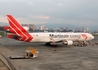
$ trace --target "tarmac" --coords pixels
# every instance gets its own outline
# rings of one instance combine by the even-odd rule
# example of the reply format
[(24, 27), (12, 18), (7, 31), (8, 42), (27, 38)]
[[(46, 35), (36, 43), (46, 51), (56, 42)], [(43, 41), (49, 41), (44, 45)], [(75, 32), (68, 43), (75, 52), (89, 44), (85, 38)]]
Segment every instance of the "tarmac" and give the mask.
[[(13, 70), (17, 69), (15, 70), (98, 70), (98, 45), (93, 45), (95, 46), (90, 45), (85, 47), (73, 46), (68, 46), (60, 44), (56, 47), (45, 46), (44, 43), (30, 43), (18, 41), (13, 39), (9, 39), (5, 37), (1, 38), (0, 39), (0, 52), (4, 55), (2, 56), (6, 57), (4, 61), (1, 58), (0, 64), (0, 68), (1, 68), (0, 70), (11, 70), (11, 69)], [(37, 58), (27, 59), (11, 59), (8, 57), (15, 55), (13, 56), (18, 55), (24, 55), (26, 54), (26, 50), (28, 47), (32, 47), (38, 50), (39, 51), (38, 56)], [(13, 65), (14, 68), (9, 69), (8, 65), (7, 67), (7, 62), (3, 62), (7, 60), (10, 66)], [(98, 41), (98, 37), (96, 37), (93, 41), (93, 42)], [(5, 63), (3, 65), (3, 67), (1, 63)], [(2, 57), (1, 54), (0, 57)], [(5, 66), (5, 69), (4, 68)]]

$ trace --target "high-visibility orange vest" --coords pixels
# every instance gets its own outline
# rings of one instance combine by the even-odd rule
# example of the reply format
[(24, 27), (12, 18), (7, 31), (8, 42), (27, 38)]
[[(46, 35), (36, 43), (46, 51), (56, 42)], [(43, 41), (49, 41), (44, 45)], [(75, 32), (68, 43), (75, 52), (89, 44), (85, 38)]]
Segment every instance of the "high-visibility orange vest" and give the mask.
[(38, 52), (34, 49), (32, 49), (32, 54), (36, 54)]

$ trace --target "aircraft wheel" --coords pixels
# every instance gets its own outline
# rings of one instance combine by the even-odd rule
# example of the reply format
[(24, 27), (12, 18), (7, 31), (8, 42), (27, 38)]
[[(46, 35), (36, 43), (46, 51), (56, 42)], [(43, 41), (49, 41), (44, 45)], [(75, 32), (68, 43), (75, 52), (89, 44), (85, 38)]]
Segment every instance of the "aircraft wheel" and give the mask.
[(50, 46), (52, 45), (49, 43), (45, 43), (45, 45)]
[(57, 45), (50, 45), (53, 47), (57, 47)]

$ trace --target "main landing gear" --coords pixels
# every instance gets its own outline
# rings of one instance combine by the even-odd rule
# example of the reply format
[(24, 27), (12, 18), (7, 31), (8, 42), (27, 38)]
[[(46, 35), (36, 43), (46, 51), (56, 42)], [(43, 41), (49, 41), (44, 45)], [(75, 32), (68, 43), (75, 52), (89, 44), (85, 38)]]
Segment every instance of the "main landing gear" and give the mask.
[(94, 46), (93, 45), (90, 41), (85, 41), (81, 42), (77, 40), (78, 44), (75, 44), (75, 46), (79, 46), (84, 47), (90, 45)]
[(81, 46), (82, 47), (87, 46), (87, 44), (84, 40), (83, 42), (80, 42), (82, 43), (77, 45), (77, 46)]
[(49, 43), (49, 42), (44, 44), (47, 46), (57, 47), (57, 44)]

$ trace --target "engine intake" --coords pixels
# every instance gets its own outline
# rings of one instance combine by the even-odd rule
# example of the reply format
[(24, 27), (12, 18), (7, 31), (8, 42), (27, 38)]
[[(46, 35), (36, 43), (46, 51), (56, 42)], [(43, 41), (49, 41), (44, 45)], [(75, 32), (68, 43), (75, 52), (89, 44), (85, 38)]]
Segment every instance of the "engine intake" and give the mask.
[(72, 45), (73, 43), (74, 42), (70, 40), (66, 40), (68, 41), (62, 42), (62, 44), (67, 45)]

